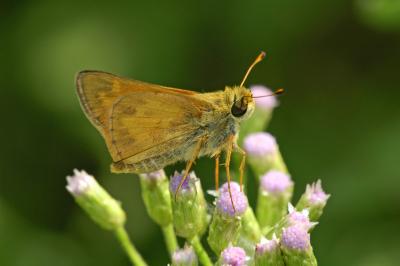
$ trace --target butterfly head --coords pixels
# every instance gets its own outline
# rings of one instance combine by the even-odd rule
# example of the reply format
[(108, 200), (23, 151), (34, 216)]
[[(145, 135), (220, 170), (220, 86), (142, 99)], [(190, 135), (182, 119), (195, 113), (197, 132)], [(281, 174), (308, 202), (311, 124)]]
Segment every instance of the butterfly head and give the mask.
[(231, 97), (230, 114), (236, 119), (240, 120), (244, 120), (250, 117), (252, 114), (254, 110), (255, 106), (255, 102), (253, 98), (252, 94), (250, 90), (242, 86), (243, 87), (235, 87), (231, 90), (233, 90), (233, 97)]
[(250, 66), (247, 71), (239, 86), (232, 89), (233, 93), (233, 97), (230, 97), (231, 103), (230, 108), (230, 112), (233, 117), (239, 120), (244, 120), (251, 116), (254, 110), (255, 106), (255, 102), (254, 102), (252, 94), (250, 90), (244, 87), (244, 84), (249, 74), (253, 68), (258, 62), (262, 61), (265, 56), (265, 52), (262, 51)]

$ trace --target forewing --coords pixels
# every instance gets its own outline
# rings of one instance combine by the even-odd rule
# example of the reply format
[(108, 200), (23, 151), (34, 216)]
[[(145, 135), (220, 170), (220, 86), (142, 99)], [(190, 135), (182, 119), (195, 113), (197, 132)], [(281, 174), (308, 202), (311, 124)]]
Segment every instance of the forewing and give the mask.
[[(118, 155), (118, 160), (122, 160), (130, 158), (130, 162), (140, 161), (144, 159), (166, 151), (157, 149), (162, 144), (189, 134), (199, 127), (194, 122), (201, 114), (195, 110), (186, 97), (170, 94), (157, 94), (157, 92), (147, 91), (142, 91), (127, 95), (117, 101), (113, 106), (110, 129), (112, 137), (112, 143)], [(175, 148), (172, 145), (171, 149)]]
[(206, 101), (198, 99), (195, 92), (165, 87), (133, 80), (123, 79), (107, 73), (87, 71), (79, 73), (77, 81), (78, 94), (83, 108), (88, 117), (104, 137), (112, 157), (115, 162), (127, 159), (131, 162), (139, 161), (161, 152), (158, 148), (164, 147), (168, 143), (177, 145), (184, 140), (183, 136), (187, 135), (198, 128), (197, 120), (201, 119), (202, 111), (211, 109), (210, 104)]

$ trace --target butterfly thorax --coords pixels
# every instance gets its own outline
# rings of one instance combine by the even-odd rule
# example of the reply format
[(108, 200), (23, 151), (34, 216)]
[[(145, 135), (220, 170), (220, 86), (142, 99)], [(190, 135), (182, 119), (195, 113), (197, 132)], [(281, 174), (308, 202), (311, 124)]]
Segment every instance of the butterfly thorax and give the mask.
[[(200, 95), (212, 103), (211, 104), (212, 108), (207, 112), (203, 112), (203, 116), (199, 120), (202, 125), (207, 140), (200, 154), (201, 155), (208, 155), (213, 156), (219, 153), (226, 148), (226, 144), (229, 137), (233, 135), (236, 138), (239, 132), (240, 123), (251, 116), (254, 110), (254, 102), (250, 90), (243, 87), (226, 87), (224, 91), (202, 94)], [(243, 110), (243, 114), (237, 117), (231, 112), (235, 104), (239, 105), (244, 103)]]

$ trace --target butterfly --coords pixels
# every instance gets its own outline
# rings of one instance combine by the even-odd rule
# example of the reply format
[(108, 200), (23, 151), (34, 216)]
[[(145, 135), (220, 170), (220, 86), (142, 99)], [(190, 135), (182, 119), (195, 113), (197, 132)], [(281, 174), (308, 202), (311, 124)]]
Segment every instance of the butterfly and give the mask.
[[(255, 106), (254, 98), (250, 90), (243, 85), (252, 68), (265, 57), (265, 53), (261, 52), (248, 69), (240, 85), (231, 87), (227, 86), (223, 91), (200, 93), (194, 91), (172, 88), (120, 77), (109, 73), (97, 71), (82, 71), (77, 75), (76, 84), (78, 97), (83, 110), (90, 121), (103, 137), (112, 158), (111, 171), (117, 173), (146, 173), (155, 171), (163, 168), (178, 161), (187, 161), (184, 173), (175, 195), (179, 191), (196, 159), (201, 156), (209, 156), (215, 159), (215, 182), (218, 189), (219, 175), (219, 163), (221, 154), (226, 153), (225, 166), (228, 183), (228, 189), (230, 194), (230, 164), (232, 151), (238, 151), (242, 156), (240, 167), (240, 178), (241, 190), (246, 154), (237, 144), (237, 140), (241, 121), (249, 118), (253, 113)], [(272, 94), (265, 96), (277, 95), (284, 90), (279, 89)], [(232, 196), (231, 201), (234, 209)]]

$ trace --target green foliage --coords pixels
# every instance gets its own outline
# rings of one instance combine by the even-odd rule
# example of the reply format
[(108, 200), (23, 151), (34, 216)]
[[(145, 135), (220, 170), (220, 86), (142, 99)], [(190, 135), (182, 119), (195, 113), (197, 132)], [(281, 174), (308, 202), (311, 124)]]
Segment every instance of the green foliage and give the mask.
[[(118, 4), (107, 1), (92, 3), (65, 1), (6, 1), (0, 9), (0, 91), (2, 122), (0, 134), (0, 265), (54, 265), (54, 261), (68, 265), (127, 265), (128, 261), (112, 236), (95, 227), (77, 208), (64, 188), (64, 178), (73, 167), (84, 168), (96, 175), (110, 192), (123, 202), (128, 216), (128, 229), (144, 257), (149, 258), (149, 265), (163, 265), (168, 259), (160, 230), (148, 218), (139, 191), (139, 180), (129, 175), (109, 176), (110, 159), (100, 136), (86, 120), (75, 97), (74, 76), (81, 69), (99, 69), (146, 81), (177, 87), (209, 91), (239, 82), (249, 61), (261, 49), (267, 50), (267, 60), (258, 66), (249, 78), (248, 84), (259, 83), (285, 88), (287, 92), (281, 99), (270, 128), (279, 139), (281, 150), (298, 188), (320, 177), (329, 192), (335, 195), (321, 221), (323, 225), (312, 232), (315, 251), (321, 265), (397, 265), (400, 258), (399, 230), (400, 216), (397, 205), (399, 201), (400, 171), (397, 161), (400, 148), (400, 121), (398, 73), (399, 52), (398, 17), (393, 8), (360, 11), (365, 1), (267, 1), (195, 3), (191, 2), (140, 2), (128, 1)], [(213, 188), (212, 160), (200, 159), (195, 168), (205, 188)], [(301, 190), (296, 190), (295, 200), (299, 198)], [(154, 250), (160, 250), (155, 257)]]

